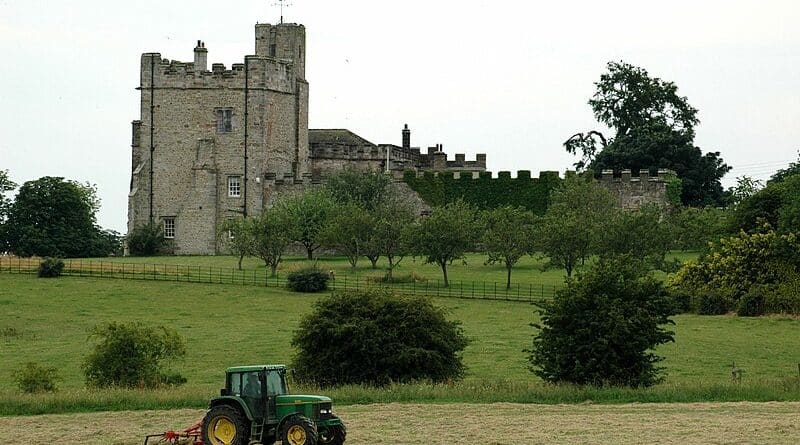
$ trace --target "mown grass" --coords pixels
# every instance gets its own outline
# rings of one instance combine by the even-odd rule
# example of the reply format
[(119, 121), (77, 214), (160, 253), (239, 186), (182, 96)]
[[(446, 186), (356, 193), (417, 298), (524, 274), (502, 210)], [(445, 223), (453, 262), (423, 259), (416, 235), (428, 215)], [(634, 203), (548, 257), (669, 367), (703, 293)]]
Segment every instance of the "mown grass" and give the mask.
[[(0, 361), (0, 415), (121, 409), (161, 409), (204, 406), (208, 398), (218, 393), (225, 367), (242, 364), (290, 362), (293, 354), (289, 341), (300, 318), (311, 310), (311, 305), (321, 295), (305, 295), (272, 288), (68, 277), (41, 280), (32, 276), (0, 273), (0, 335)], [(463, 354), (468, 373), (464, 381), (454, 385), (403, 385), (382, 389), (354, 387), (324, 390), (340, 403), (359, 403), (396, 401), (463, 402), (513, 401), (543, 403), (663, 401), (799, 400), (798, 387), (782, 383), (797, 373), (800, 360), (800, 319), (771, 317), (749, 318), (684, 315), (675, 317), (676, 342), (659, 348), (669, 375), (665, 383), (646, 390), (633, 390), (556, 387), (542, 384), (528, 370), (524, 349), (529, 345), (533, 329), (528, 325), (538, 317), (530, 304), (493, 301), (438, 299), (437, 303), (450, 309), (451, 317), (462, 321), (465, 332), (473, 341)], [(189, 380), (185, 387), (172, 390), (148, 391), (92, 391), (85, 389), (80, 364), (92, 346), (87, 331), (97, 324), (112, 321), (139, 321), (172, 326), (185, 337), (189, 351), (185, 361), (173, 365)], [(63, 379), (61, 392), (54, 395), (30, 396), (20, 394), (12, 382), (11, 373), (31, 360), (59, 367)], [(742, 384), (730, 384), (730, 365), (734, 362), (745, 371)]]

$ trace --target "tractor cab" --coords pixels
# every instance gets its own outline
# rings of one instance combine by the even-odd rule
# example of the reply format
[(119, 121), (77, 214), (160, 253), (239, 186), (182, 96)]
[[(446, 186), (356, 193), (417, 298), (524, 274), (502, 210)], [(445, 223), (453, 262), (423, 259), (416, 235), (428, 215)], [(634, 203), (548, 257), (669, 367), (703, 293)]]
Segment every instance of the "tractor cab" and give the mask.
[(315, 445), (319, 444), (340, 445), (345, 441), (346, 431), (341, 419), (333, 414), (331, 398), (322, 396), (289, 394), (286, 378), (286, 367), (282, 365), (235, 366), (226, 370), (225, 387), (220, 390), (220, 396), (211, 400), (208, 412), (202, 422), (202, 436), (204, 444), (217, 445), (246, 445), (252, 442), (259, 442), (265, 445), (273, 444), (278, 439), (289, 445)]

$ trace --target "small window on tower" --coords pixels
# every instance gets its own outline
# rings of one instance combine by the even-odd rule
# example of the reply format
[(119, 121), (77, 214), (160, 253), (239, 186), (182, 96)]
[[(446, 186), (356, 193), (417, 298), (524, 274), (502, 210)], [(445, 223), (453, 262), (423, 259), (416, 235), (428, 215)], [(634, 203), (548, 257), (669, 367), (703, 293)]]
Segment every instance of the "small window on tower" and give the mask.
[(240, 176), (228, 176), (228, 197), (241, 197), (241, 180)]
[(232, 109), (227, 108), (223, 109), (216, 109), (217, 133), (228, 133), (232, 131)]
[(272, 57), (276, 57), (276, 44), (270, 44), (269, 49), (269, 55)]
[(164, 217), (163, 220), (163, 230), (164, 238), (171, 239), (175, 238), (175, 217)]

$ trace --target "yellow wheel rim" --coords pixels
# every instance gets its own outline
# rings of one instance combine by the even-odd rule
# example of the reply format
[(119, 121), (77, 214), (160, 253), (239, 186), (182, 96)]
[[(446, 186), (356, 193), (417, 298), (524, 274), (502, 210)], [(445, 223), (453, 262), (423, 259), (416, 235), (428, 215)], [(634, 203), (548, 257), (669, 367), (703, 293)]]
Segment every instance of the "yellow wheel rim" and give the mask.
[(298, 425), (293, 425), (295, 426), (290, 427), (287, 433), (287, 438), (290, 445), (304, 445), (306, 441), (306, 434), (305, 429)]
[(236, 426), (231, 420), (226, 417), (218, 417), (210, 422), (210, 430), (208, 436), (213, 445), (228, 445), (232, 444), (236, 436)]

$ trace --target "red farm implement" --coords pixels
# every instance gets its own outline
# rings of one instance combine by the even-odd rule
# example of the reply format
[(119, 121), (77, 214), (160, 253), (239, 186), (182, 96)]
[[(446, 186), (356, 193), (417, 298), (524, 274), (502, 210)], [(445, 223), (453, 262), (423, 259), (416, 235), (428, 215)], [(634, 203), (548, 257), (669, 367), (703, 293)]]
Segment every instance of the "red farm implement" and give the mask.
[(202, 436), (201, 422), (197, 422), (197, 423), (186, 429), (179, 431), (169, 431), (159, 434), (153, 434), (145, 437), (144, 445), (168, 445), (203, 445)]

